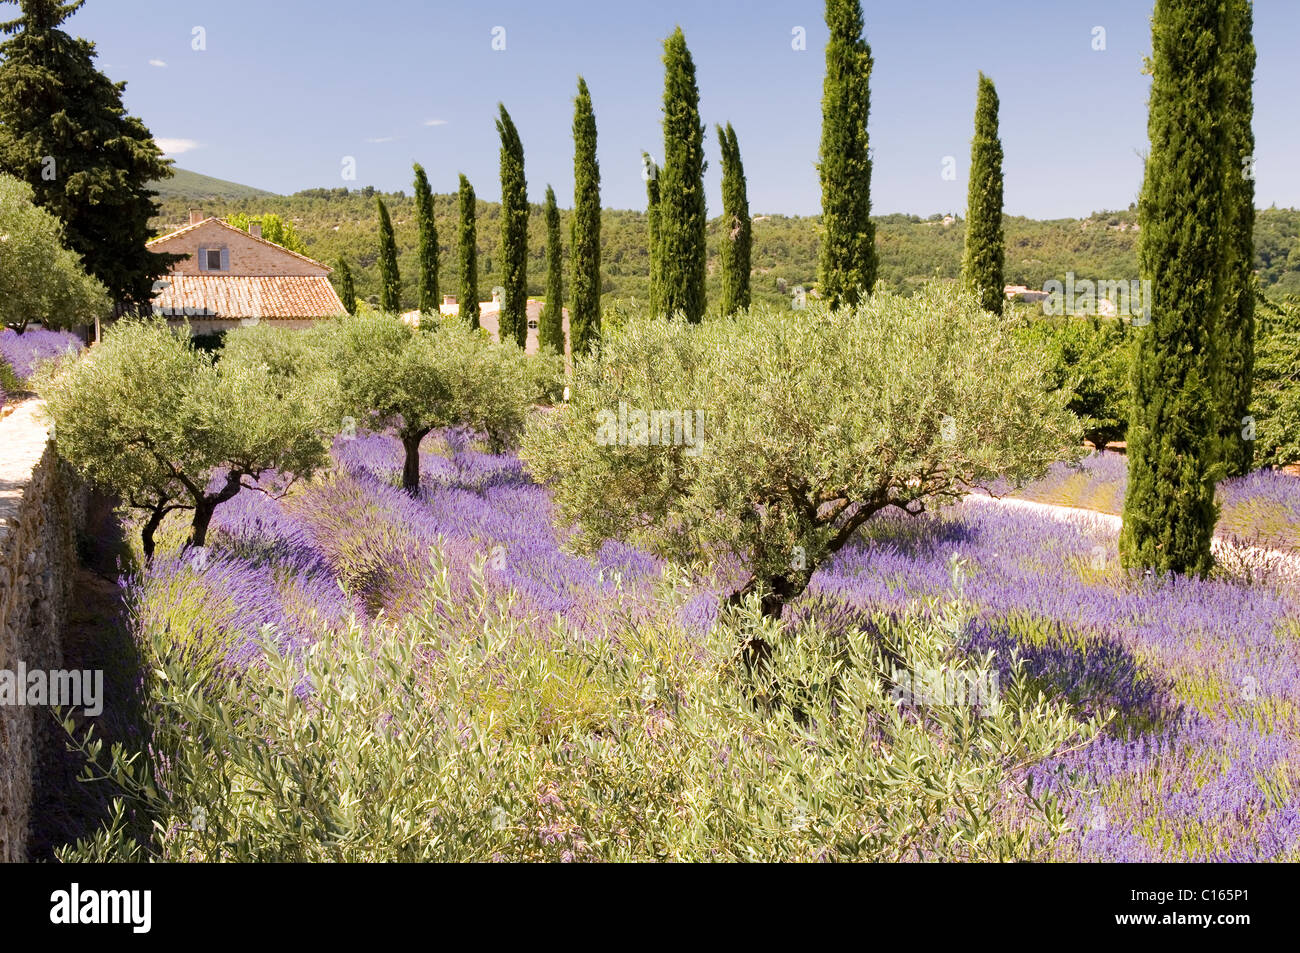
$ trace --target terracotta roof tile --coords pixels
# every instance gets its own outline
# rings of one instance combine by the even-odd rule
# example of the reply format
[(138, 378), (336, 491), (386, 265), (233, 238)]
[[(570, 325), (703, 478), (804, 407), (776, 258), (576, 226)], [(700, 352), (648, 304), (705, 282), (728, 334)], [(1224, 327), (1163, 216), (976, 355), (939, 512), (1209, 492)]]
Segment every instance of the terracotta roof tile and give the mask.
[(169, 274), (161, 281), (167, 285), (154, 298), (154, 313), (169, 317), (201, 317), (287, 319), (317, 318), (344, 314), (343, 305), (328, 278), (321, 276), (290, 276), (256, 277)]

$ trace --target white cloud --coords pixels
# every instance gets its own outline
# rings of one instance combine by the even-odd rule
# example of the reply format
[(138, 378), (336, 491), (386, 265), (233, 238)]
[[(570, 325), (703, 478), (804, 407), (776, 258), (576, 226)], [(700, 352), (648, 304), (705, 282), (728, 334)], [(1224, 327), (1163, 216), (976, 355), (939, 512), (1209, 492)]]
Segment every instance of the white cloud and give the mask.
[(429, 119), (424, 122), (424, 126), (430, 127), (446, 125), (448, 120), (438, 119)]
[(161, 68), (165, 68), (168, 64), (164, 61), (159, 59), (151, 59), (147, 62), (152, 66)]
[(200, 147), (196, 141), (190, 139), (156, 138), (155, 142), (166, 156), (177, 156)]
[(394, 141), (396, 137), (392, 136), (388, 136), (386, 137), (368, 138), (364, 141), (368, 143), (377, 144), (386, 143)]

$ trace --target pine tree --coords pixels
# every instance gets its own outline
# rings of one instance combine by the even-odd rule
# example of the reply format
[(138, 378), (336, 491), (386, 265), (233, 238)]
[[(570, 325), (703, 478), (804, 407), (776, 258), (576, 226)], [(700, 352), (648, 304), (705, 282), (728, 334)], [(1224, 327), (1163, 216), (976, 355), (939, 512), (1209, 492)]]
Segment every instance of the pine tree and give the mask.
[(660, 251), (661, 278), (657, 291), (660, 309), (669, 315), (681, 312), (689, 322), (700, 322), (706, 309), (706, 235), (707, 217), (703, 181), (706, 166), (703, 147), (704, 127), (699, 116), (699, 96), (694, 67), (682, 30), (678, 27), (665, 41), (664, 146), (664, 163), (660, 172), (660, 193), (657, 243)]
[(1217, 511), (1214, 498), (1218, 431), (1212, 393), (1214, 329), (1224, 303), (1224, 206), (1227, 90), (1217, 61), (1226, 36), (1222, 0), (1157, 0), (1153, 20), (1152, 82), (1148, 122), (1150, 145), (1140, 203), (1140, 272), (1153, 289), (1143, 326), (1139, 328), (1132, 380), (1132, 403), (1128, 436), (1128, 480), (1120, 544), (1124, 566), (1202, 575), (1212, 567), (1211, 542)]
[(417, 162), (414, 166), (415, 178), (414, 186), (417, 215), (419, 272), (418, 307), (421, 313), (436, 316), (440, 314), (438, 275), (438, 265), (439, 251), (432, 191), (425, 170)]
[(348, 315), (355, 314), (357, 305), (354, 279), (349, 265), (345, 258), (340, 257), (337, 261), (336, 268), (340, 299)]
[(65, 242), (81, 257), (87, 271), (104, 285), (113, 301), (123, 310), (142, 311), (150, 308), (154, 281), (167, 273), (179, 256), (154, 254), (144, 247), (151, 235), (149, 222), (159, 209), (148, 183), (174, 175), (144, 123), (126, 112), (122, 99), (126, 83), (113, 83), (94, 67), (95, 44), (73, 37), (57, 28), (84, 4), (84, 0), (22, 0), (19, 18), (0, 24), (0, 32), (10, 37), (0, 44), (0, 170), (26, 182), (34, 190), (36, 203), (63, 221)]
[(401, 286), (397, 260), (397, 251), (394, 232), (388, 210), (381, 197), (376, 196), (379, 218), (379, 255), (380, 283), (381, 287), (380, 304), (382, 311), (398, 314), (401, 310)]
[(876, 280), (878, 264), (870, 204), (871, 162), (867, 127), (869, 112), (869, 81), (873, 63), (870, 48), (863, 37), (864, 23), (860, 0), (827, 0), (825, 17), (831, 34), (826, 50), (826, 70), (823, 93), (823, 117), (819, 169), (822, 192), (822, 236), (819, 260), (818, 294), (832, 306), (857, 302), (861, 296), (870, 294)]
[(722, 152), (723, 230), (720, 253), (722, 288), (722, 314), (727, 315), (749, 308), (751, 299), (750, 283), (751, 271), (752, 227), (748, 204), (746, 181), (737, 138), (732, 126), (729, 122), (726, 127), (717, 127)]
[(539, 332), (539, 349), (545, 348), (559, 354), (564, 354), (563, 303), (563, 259), (560, 216), (553, 188), (547, 185), (545, 205), (547, 279), (545, 305), (541, 316)]
[(529, 209), (527, 198), (523, 147), (517, 131), (504, 105), (500, 104), (500, 115), (496, 122), (501, 142), (500, 155), (502, 240), (501, 244), (503, 299), (499, 314), (499, 337), (501, 341), (514, 339), (521, 348), (526, 346), (527, 326), (527, 228)]
[(662, 256), (658, 244), (660, 209), (659, 169), (649, 154), (643, 152), (643, 163), (647, 185), (647, 213), (649, 260), (649, 303), (650, 313), (655, 316), (662, 314), (662, 300), (659, 289), (662, 278)]
[(473, 328), (480, 327), (480, 310), (478, 296), (476, 231), (476, 195), (468, 179), (462, 173), (459, 178), (459, 232), (458, 236), (461, 303), (458, 315), (469, 320)]
[(1228, 121), (1226, 215), (1226, 280), (1224, 309), (1218, 332), (1215, 390), (1222, 456), (1227, 476), (1241, 476), (1251, 471), (1254, 458), (1253, 420), (1250, 416), (1254, 370), (1255, 323), (1254, 238), (1255, 216), (1253, 106), (1252, 87), (1256, 58), (1253, 40), (1253, 15), (1250, 0), (1227, 0), (1228, 38), (1220, 56), (1227, 86), (1226, 114)]
[(980, 72), (969, 184), (964, 258), (962, 265), (963, 286), (974, 295), (985, 310), (1001, 315), (1004, 306), (1003, 151), (999, 136), (998, 110), (999, 102), (993, 81)]
[[(597, 130), (590, 94), (585, 80), (579, 75), (573, 125), (575, 192), (575, 201), (571, 229), (572, 276), (571, 281), (572, 305), (570, 316), (571, 347), (574, 354), (586, 354), (599, 339), (601, 331), (601, 225), (600, 174), (596, 156)], [(562, 328), (559, 351), (563, 353)]]

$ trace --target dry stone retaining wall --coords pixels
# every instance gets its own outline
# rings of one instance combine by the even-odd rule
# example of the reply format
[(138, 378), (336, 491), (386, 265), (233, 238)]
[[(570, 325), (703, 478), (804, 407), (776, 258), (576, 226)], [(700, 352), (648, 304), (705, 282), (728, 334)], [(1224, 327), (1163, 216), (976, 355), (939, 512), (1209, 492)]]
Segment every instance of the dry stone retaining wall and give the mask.
[[(0, 422), (0, 671), (17, 672), (21, 661), (27, 670), (60, 668), (62, 663), (62, 634), (78, 561), (76, 537), (84, 522), (87, 493), (78, 480), (57, 458), (39, 401), (29, 400)], [(39, 754), (56, 726), (47, 708), (0, 704), (0, 862), (26, 861), (33, 787), (41, 766)]]

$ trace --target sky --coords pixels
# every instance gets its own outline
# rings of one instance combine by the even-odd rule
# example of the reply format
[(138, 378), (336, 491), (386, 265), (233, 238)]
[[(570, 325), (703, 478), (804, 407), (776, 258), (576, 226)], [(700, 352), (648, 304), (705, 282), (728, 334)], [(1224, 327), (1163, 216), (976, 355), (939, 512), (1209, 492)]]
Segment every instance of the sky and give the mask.
[[(523, 138), (530, 198), (538, 203), (551, 183), (563, 207), (572, 206), (572, 113), (578, 73), (589, 83), (598, 125), (603, 205), (642, 209), (641, 151), (662, 158), (662, 39), (681, 24), (696, 64), (707, 155), (706, 194), (711, 216), (722, 206), (716, 124), (731, 121), (738, 135), (754, 214), (817, 214), (820, 206), (817, 162), (826, 29), (820, 0), (548, 0), (449, 2), (412, 0), (89, 0), (65, 28), (96, 43), (102, 71), (127, 84), (125, 100), (182, 168), (285, 194), (307, 188), (348, 186), (411, 191), (411, 163), (423, 163), (437, 192), (452, 192), (462, 171), (485, 200), (499, 199), (497, 103), (505, 103)], [(1151, 0), (863, 0), (867, 36), (875, 61), (871, 82), (872, 201), (874, 214), (963, 212), (978, 72), (983, 71), (997, 83), (1005, 158), (1005, 208), (1009, 214), (1049, 219), (1129, 207), (1140, 188), (1149, 78), (1141, 72), (1150, 48)], [(1255, 0), (1257, 204), (1300, 207), (1300, 1)], [(343, 178), (351, 158), (356, 179)]]

